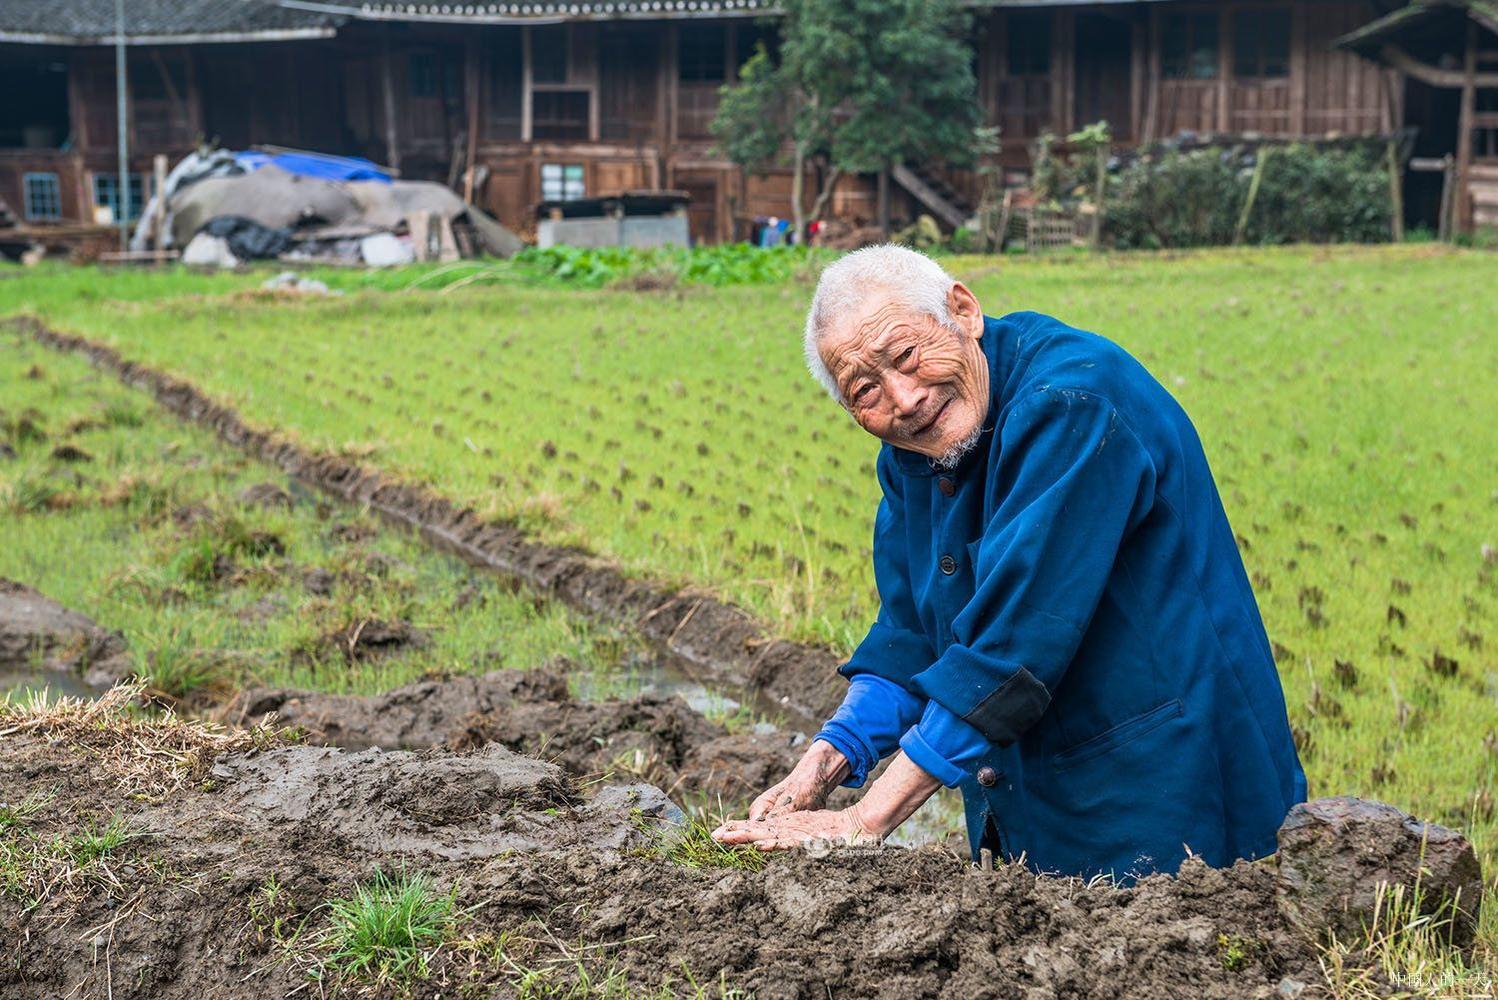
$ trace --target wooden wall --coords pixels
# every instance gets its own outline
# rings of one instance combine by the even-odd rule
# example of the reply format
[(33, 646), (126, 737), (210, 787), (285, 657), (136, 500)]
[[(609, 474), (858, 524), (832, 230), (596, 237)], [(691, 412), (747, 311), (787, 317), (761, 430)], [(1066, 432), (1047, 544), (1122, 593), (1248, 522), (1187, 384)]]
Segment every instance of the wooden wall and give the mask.
[[(703, 241), (742, 237), (755, 216), (790, 215), (790, 171), (749, 178), (715, 152), (709, 129), (722, 83), (730, 81), (761, 30), (748, 19), (721, 21), (576, 23), (544, 28), (351, 23), (333, 41), (146, 47), (131, 50), (133, 150), (142, 165), (157, 151), (179, 156), (205, 136), (235, 147), (266, 143), (367, 156), (411, 176), (448, 182), (466, 166), (472, 124), (478, 124), (472, 156), (487, 176), (475, 199), (512, 227), (531, 229), (543, 163), (582, 164), (589, 196), (636, 188), (674, 187), (692, 192), (692, 233)], [(1225, 3), (1143, 3), (988, 11), (975, 24), (975, 65), (986, 122), (1001, 128), (1001, 164), (1027, 168), (1029, 143), (1045, 130), (1061, 136), (1099, 117), (1109, 118), (1117, 142), (1158, 139), (1182, 130), (1300, 135), (1387, 132), (1401, 119), (1393, 78), (1371, 64), (1330, 48), (1330, 40), (1374, 16), (1371, 0), (1237, 0)], [(79, 163), (107, 160), (115, 141), (112, 51), (85, 47), (71, 52), (71, 105)], [(1285, 72), (1247, 78), (1235, 66), (1234, 16), (1287, 12), (1289, 57)], [(1215, 64), (1210, 75), (1171, 73), (1165, 50), (1171, 19), (1215, 13)], [(833, 214), (868, 221), (876, 214), (873, 186), (867, 178), (848, 178), (831, 201)], [(970, 201), (977, 201), (978, 174), (953, 170), (947, 179)], [(64, 185), (77, 218), (90, 216), (82, 178)], [(0, 194), (18, 196), (19, 176), (0, 159)], [(543, 46), (553, 62), (537, 75), (535, 45)]]

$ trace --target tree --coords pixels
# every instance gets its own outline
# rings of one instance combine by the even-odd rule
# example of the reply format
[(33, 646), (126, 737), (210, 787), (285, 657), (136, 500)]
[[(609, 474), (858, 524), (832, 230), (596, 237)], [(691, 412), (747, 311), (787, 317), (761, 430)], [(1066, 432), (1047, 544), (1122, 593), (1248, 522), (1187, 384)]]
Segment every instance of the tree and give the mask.
[[(836, 182), (845, 173), (876, 172), (910, 161), (939, 161), (956, 166), (969, 166), (979, 154), (993, 147), (994, 130), (982, 127), (967, 33), (970, 19), (957, 0), (782, 0), (778, 59), (772, 59), (762, 46), (742, 69), (738, 84), (724, 87), (712, 130), (725, 156), (754, 173), (785, 162), (786, 146), (793, 171), (792, 210), (796, 233), (804, 233), (807, 222), (821, 218)], [(804, 206), (806, 166), (823, 165), (821, 185), (809, 213)]]

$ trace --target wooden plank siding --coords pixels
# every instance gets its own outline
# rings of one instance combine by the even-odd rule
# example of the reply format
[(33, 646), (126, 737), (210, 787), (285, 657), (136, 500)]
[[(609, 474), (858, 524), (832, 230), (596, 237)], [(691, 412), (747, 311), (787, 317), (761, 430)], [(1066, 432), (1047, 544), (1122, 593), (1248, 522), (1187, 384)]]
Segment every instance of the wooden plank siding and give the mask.
[[(589, 196), (632, 188), (678, 187), (691, 191), (693, 236), (708, 241), (742, 238), (755, 216), (789, 216), (790, 170), (748, 177), (716, 152), (709, 130), (722, 84), (732, 81), (762, 28), (751, 18), (601, 21), (528, 26), (348, 22), (333, 40), (131, 47), (132, 168), (145, 171), (154, 152), (180, 156), (205, 137), (235, 147), (270, 143), (398, 161), (402, 175), (445, 181), (462, 173), (471, 154), (481, 180), (474, 201), (523, 233), (531, 229), (545, 164), (581, 165)], [(984, 121), (1001, 129), (1000, 164), (1012, 171), (1028, 168), (1030, 143), (1045, 131), (1059, 136), (1106, 116), (1119, 144), (1157, 140), (1183, 130), (1297, 136), (1386, 132), (1401, 122), (1401, 77), (1329, 46), (1332, 39), (1374, 17), (1373, 0), (1256, 0), (1163, 2), (990, 9), (974, 16), (974, 65)], [(70, 218), (92, 217), (91, 170), (109, 170), (115, 141), (113, 52), (94, 46), (71, 51), (68, 58), (74, 152), (26, 151), (67, 167), (61, 195)], [(1238, 64), (1239, 26), (1281, 16), (1288, 36), (1247, 72)], [(873, 178), (846, 177), (830, 203), (833, 214), (865, 222), (876, 215)], [(0, 150), (0, 192), (16, 209), (21, 185), (17, 156)], [(947, 181), (976, 204), (981, 174), (949, 170)], [(1187, 63), (1182, 63), (1182, 19), (1210, 15), (1189, 28)], [(915, 211), (895, 190), (895, 215)]]

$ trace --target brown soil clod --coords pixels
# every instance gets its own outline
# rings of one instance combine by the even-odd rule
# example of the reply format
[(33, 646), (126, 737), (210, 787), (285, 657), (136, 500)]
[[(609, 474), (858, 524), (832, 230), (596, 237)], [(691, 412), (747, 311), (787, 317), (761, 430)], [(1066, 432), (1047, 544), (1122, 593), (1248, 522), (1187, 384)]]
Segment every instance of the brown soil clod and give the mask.
[(298, 727), (310, 742), (349, 748), (418, 749), (444, 746), (465, 750), (496, 743), (513, 750), (554, 761), (575, 774), (634, 775), (661, 785), (674, 794), (699, 793), (736, 802), (756, 794), (786, 774), (803, 751), (804, 736), (788, 732), (732, 732), (702, 716), (679, 698), (651, 695), (597, 702), (570, 699), (561, 663), (554, 669), (496, 671), (482, 676), (420, 681), (378, 696), (362, 697), (280, 689), (256, 689), (242, 693), (219, 715), (224, 721), (243, 725), (273, 712), (280, 723)]
[(270, 508), (292, 509), (293, 500), (290, 494), (275, 483), (263, 482), (248, 487), (239, 493), (238, 498), (242, 504)]
[(0, 672), (25, 670), (34, 667), (73, 674), (92, 687), (105, 688), (131, 673), (131, 663), (124, 640), (119, 634), (103, 629), (82, 613), (70, 610), (35, 590), (22, 584), (0, 578)]
[(426, 634), (407, 622), (399, 620), (385, 621), (373, 618), (359, 618), (324, 635), (318, 644), (342, 656), (346, 662), (362, 662), (396, 653), (425, 642)]
[(64, 443), (53, 448), (50, 454), (54, 460), (72, 464), (86, 463), (93, 461), (93, 456), (85, 450), (71, 443)]

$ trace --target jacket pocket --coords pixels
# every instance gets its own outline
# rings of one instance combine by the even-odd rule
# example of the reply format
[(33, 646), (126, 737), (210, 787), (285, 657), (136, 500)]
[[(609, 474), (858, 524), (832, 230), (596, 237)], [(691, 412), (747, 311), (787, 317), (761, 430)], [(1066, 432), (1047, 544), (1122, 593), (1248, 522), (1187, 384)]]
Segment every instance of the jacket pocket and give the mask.
[(1184, 714), (1183, 706), (1179, 699), (1172, 699), (1142, 714), (1126, 720), (1096, 736), (1058, 752), (1052, 759), (1053, 770), (1061, 771), (1108, 753)]

